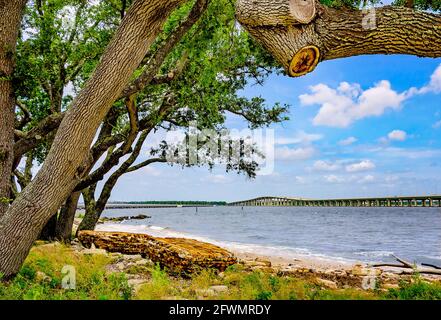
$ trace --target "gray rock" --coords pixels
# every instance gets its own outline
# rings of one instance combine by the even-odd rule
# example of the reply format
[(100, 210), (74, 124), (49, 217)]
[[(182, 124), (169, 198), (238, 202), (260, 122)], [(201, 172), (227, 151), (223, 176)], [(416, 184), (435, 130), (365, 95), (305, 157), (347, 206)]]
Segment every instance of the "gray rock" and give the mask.
[(329, 280), (318, 278), (317, 279), (317, 283), (322, 286), (332, 289), (337, 289), (338, 287), (336, 282)]
[(150, 259), (142, 259), (137, 261), (136, 260), (135, 265), (140, 266), (154, 266), (153, 260), (152, 262)]
[(219, 293), (226, 292), (228, 291), (228, 287), (224, 285), (216, 285), (209, 287), (208, 291), (209, 290), (211, 290), (215, 292), (215, 293)]
[(88, 255), (107, 255), (107, 251), (103, 249), (89, 248), (91, 249), (84, 249), (82, 252), (83, 254)]
[(135, 261), (141, 260), (143, 259), (141, 255), (139, 254), (129, 255), (131, 254), (123, 254), (122, 257), (124, 260), (128, 260)]

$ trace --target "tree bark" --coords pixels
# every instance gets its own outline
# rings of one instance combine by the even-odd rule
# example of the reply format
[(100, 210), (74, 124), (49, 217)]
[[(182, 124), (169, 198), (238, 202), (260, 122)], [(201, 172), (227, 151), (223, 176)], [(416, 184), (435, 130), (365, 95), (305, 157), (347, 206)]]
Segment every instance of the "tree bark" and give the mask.
[(84, 201), (85, 209), (85, 213), (84, 217), (79, 226), (77, 230), (77, 235), (80, 230), (93, 230), (99, 218), (96, 213), (96, 203), (95, 198), (96, 184), (92, 184), (89, 188), (83, 190), (82, 193)]
[(58, 212), (53, 215), (50, 218), (44, 226), (38, 238), (40, 240), (51, 241), (55, 239), (55, 234), (58, 216)]
[[(319, 62), (333, 59), (366, 54), (407, 54), (428, 57), (441, 57), (441, 15), (417, 11), (410, 8), (387, 6), (364, 11), (344, 8), (340, 9), (330, 8), (315, 2), (316, 11), (315, 16), (307, 23), (295, 22), (289, 10), (289, 4), (293, 0), (273, 0), (269, 1), (259, 0), (239, 0), (237, 4), (237, 18), (256, 40), (262, 44), (283, 66), (290, 76), (300, 76), (312, 71)], [(286, 10), (274, 10), (279, 7)], [(285, 14), (284, 18), (281, 12)]]
[(8, 210), (0, 221), (0, 270), (7, 278), (17, 273), (39, 233), (52, 214), (58, 209), (81, 179), (89, 167), (89, 149), (99, 125), (132, 76), (158, 34), (169, 15), (183, 0), (170, 0), (166, 1), (152, 0), (135, 0), (126, 15), (112, 40), (106, 49), (97, 68), (83, 89), (73, 102), (71, 107), (67, 112), (59, 128), (51, 149), (42, 167), (35, 178), (25, 189)]
[(13, 160), (14, 155), (13, 150), (15, 122), (15, 98), (12, 80), (15, 62), (16, 44), (22, 15), (26, 2), (25, 0), (14, 1), (0, 0), (0, 98), (0, 218), (4, 215), (9, 206), (9, 200), (11, 197), (11, 180)]
[(63, 206), (60, 211), (56, 226), (55, 233), (55, 238), (60, 241), (68, 243), (70, 242), (72, 235), (73, 224), (75, 216), (77, 209), (78, 202), (81, 194), (81, 192), (73, 192), (68, 198)]

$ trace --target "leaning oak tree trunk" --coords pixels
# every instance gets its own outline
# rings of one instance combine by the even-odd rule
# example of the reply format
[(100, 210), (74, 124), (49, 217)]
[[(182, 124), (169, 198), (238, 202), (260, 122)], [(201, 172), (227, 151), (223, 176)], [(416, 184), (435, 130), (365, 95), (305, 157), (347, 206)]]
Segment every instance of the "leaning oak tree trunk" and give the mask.
[(50, 217), (62, 204), (88, 170), (89, 164), (89, 149), (100, 124), (114, 102), (119, 96), (155, 39), (169, 15), (183, 0), (135, 0), (126, 15), (112, 40), (106, 49), (97, 68), (85, 86), (73, 102), (63, 119), (57, 133), (50, 151), (42, 167), (34, 179), (14, 202), (0, 220), (0, 271), (7, 278), (17, 273), (39, 233)]
[(0, 219), (8, 208), (11, 191), (11, 179), (13, 160), (14, 156), (13, 152), (14, 134), (15, 108), (15, 100), (12, 82), (12, 76), (14, 68), (16, 45), (22, 15), (26, 2), (25, 0), (14, 1), (0, 0), (0, 98)]
[(82, 192), (73, 192), (67, 199), (65, 203), (62, 207), (56, 224), (55, 235), (56, 239), (63, 242), (69, 242), (71, 239), (74, 220), (77, 209), (78, 203), (81, 193)]
[(410, 8), (387, 6), (373, 10), (335, 9), (327, 7), (313, 0), (238, 0), (236, 7), (236, 16), (239, 21), (251, 35), (267, 49), (284, 67), (290, 76), (301, 76), (312, 71), (321, 61), (352, 56), (368, 54), (407, 54), (428, 57), (441, 57), (441, 15), (417, 11)]

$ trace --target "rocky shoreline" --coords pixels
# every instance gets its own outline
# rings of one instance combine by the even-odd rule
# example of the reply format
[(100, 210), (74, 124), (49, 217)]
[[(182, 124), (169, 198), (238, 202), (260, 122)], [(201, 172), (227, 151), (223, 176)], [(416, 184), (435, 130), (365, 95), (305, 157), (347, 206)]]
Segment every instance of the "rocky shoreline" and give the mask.
[[(196, 272), (202, 268), (216, 268), (221, 274), (225, 268), (236, 263), (242, 266), (245, 271), (259, 271), (281, 276), (294, 277), (307, 280), (322, 287), (333, 289), (346, 288), (356, 288), (366, 290), (398, 288), (400, 281), (413, 281), (414, 276), (417, 272), (411, 268), (404, 269), (398, 266), (391, 266), (375, 267), (371, 265), (358, 263), (353, 264), (337, 261), (299, 257), (294, 259), (280, 257), (264, 256), (252, 253), (240, 252), (232, 252), (216, 246), (191, 239), (165, 238), (154, 242), (156, 247), (163, 246), (179, 251), (179, 242), (184, 243), (187, 248), (199, 244), (192, 254), (198, 255), (197, 260), (189, 254), (180, 252), (166, 263), (168, 253), (160, 253), (153, 254), (153, 259), (147, 255), (134, 254), (143, 259), (147, 258), (148, 262), (154, 264), (158, 262), (171, 270), (175, 269), (180, 273), (189, 273)], [(219, 258), (217, 264), (202, 262), (204, 258), (203, 247), (217, 250), (227, 258), (219, 265)], [(441, 282), (441, 274), (419, 274), (420, 278), (429, 282)], [(108, 251), (102, 249), (86, 249), (92, 252), (103, 253)], [(147, 235), (141, 235), (150, 239), (156, 239)], [(170, 262), (177, 258), (178, 262)], [(103, 246), (108, 250), (110, 246)], [(98, 248), (94, 244), (93, 248)], [(110, 251), (119, 251), (115, 249)], [(141, 264), (146, 262), (142, 260)]]

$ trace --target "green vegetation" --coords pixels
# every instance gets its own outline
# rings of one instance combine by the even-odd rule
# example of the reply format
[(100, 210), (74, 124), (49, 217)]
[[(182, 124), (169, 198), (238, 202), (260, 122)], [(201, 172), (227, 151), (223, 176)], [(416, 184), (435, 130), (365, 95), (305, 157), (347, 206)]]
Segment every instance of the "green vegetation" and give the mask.
[[(132, 291), (127, 282), (126, 276), (121, 273), (114, 273), (106, 274), (105, 270), (105, 266), (112, 262), (112, 258), (104, 255), (96, 255), (92, 256), (79, 254), (73, 251), (67, 246), (50, 244), (33, 248), (23, 266), (17, 276), (9, 282), (0, 282), (0, 299), (63, 300), (67, 299), (71, 300), (80, 299), (102, 300), (115, 299), (130, 299)], [(66, 290), (62, 288), (62, 280), (64, 276), (61, 271), (65, 265), (72, 265), (76, 270), (76, 290)]]
[[(218, 274), (212, 270), (206, 270), (188, 279), (173, 277), (168, 274), (158, 266), (132, 266), (123, 273), (106, 271), (107, 267), (119, 261), (116, 256), (95, 254), (91, 255), (82, 254), (67, 246), (56, 244), (47, 244), (34, 247), (17, 276), (9, 282), (0, 282), (0, 299), (49, 299), (53, 300), (70, 299), (114, 300), (141, 299), (235, 299), (268, 300), (272, 299), (297, 300), (303, 299), (310, 300), (381, 299), (441, 299), (441, 284), (426, 282), (416, 275), (411, 282), (401, 282), (399, 288), (384, 290), (365, 291), (356, 288), (338, 289), (326, 289), (310, 281), (291, 277), (279, 276), (259, 271), (249, 272), (244, 270), (241, 265), (235, 265), (229, 268), (225, 272)], [(76, 289), (70, 290), (62, 288), (63, 275), (61, 271), (64, 265), (72, 265), (76, 270)], [(146, 282), (135, 288), (129, 284), (129, 278), (134, 275), (144, 278)], [(229, 289), (216, 292), (209, 288), (213, 286), (224, 286)]]
[(386, 297), (392, 299), (398, 299), (407, 300), (411, 299), (416, 300), (441, 300), (441, 284), (439, 283), (430, 284), (421, 279), (417, 274), (411, 282), (401, 282), (398, 289), (390, 289)]

